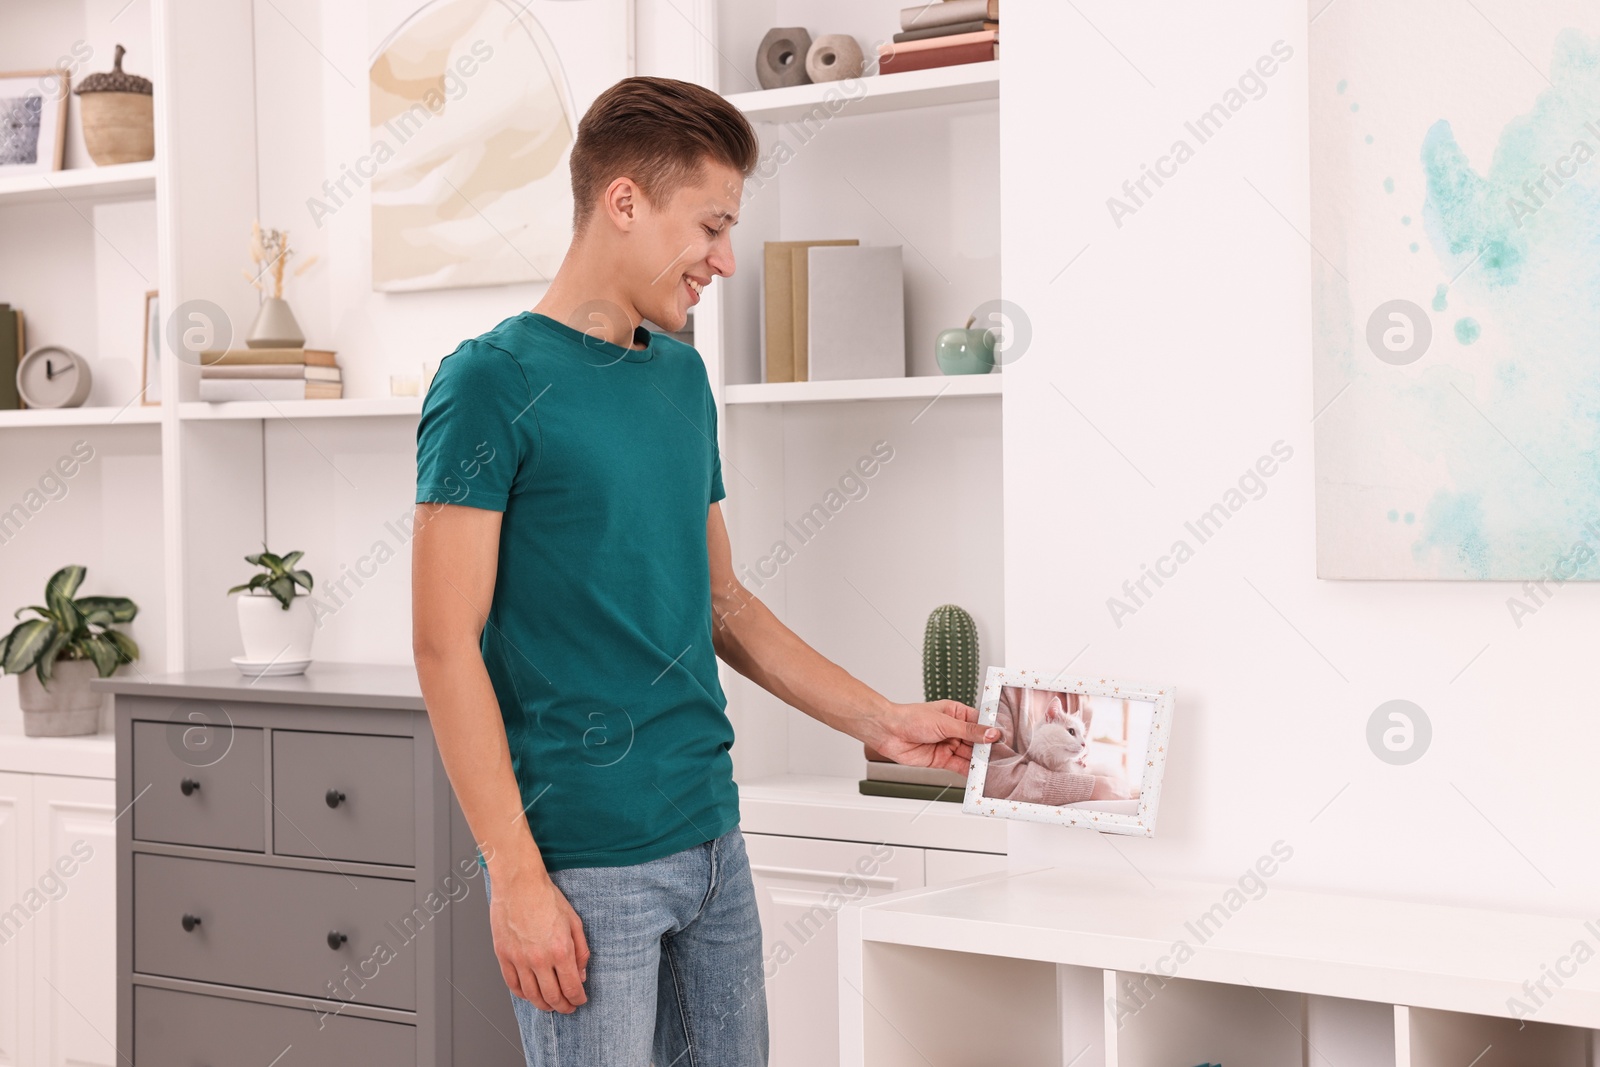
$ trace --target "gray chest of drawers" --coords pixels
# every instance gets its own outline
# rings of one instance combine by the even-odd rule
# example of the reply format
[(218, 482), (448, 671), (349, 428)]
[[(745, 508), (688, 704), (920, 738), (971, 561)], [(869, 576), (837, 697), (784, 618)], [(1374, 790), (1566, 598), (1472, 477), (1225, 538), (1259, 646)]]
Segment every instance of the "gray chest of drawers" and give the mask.
[(114, 693), (117, 748), (118, 1047), (138, 1067), (349, 1067), (370, 1064), (386, 1067), (518, 1067), (524, 1063), (510, 1001), (494, 954), (474, 842), (449, 787), (411, 667), (316, 664), (300, 677), (247, 680), (230, 670), (104, 680), (95, 684)]

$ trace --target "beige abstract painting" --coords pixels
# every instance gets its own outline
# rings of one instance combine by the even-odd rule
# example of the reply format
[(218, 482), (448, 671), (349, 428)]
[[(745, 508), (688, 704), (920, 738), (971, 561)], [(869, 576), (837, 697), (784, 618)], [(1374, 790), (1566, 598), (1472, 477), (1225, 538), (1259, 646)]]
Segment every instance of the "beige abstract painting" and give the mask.
[[(557, 269), (571, 235), (572, 202), (567, 164), (579, 117), (598, 91), (631, 72), (631, 23), (628, 0), (593, 3), (507, 3), (502, 0), (431, 0), (396, 23), (373, 53), (369, 74), (373, 175), (371, 183), (373, 289), (396, 292), (548, 281)], [(583, 71), (584, 93), (576, 100), (565, 67)]]

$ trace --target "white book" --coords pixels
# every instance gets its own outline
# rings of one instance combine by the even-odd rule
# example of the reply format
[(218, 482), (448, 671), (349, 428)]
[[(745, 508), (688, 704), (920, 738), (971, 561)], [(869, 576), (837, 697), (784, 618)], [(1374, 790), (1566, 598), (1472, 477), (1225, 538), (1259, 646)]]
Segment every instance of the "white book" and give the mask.
[(199, 399), (203, 401), (296, 400), (306, 399), (307, 393), (307, 382), (303, 377), (292, 379), (260, 378), (236, 379), (202, 378), (199, 383)]
[(896, 246), (812, 246), (808, 251), (808, 379), (815, 381), (848, 379), (905, 377), (906, 369), (904, 293), (902, 249)]

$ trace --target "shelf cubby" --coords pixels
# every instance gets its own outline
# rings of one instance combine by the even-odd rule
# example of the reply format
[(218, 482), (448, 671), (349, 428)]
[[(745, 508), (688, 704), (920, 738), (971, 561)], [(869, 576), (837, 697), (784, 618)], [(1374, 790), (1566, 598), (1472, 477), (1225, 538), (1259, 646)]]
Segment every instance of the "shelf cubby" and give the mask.
[(1424, 1008), (1404, 1007), (1398, 1011), (1397, 1023), (1402, 1061), (1399, 1067), (1459, 1067), (1470, 1064), (1479, 1067), (1593, 1067), (1595, 1032), (1579, 1027)]

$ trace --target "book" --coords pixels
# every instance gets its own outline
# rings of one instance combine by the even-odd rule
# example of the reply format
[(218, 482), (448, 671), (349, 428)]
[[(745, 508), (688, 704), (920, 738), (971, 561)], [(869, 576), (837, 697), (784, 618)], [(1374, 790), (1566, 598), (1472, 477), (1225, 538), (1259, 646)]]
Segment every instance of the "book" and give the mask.
[(199, 383), (199, 400), (212, 402), (225, 401), (327, 399), (342, 398), (342, 383), (281, 378), (202, 378)]
[(968, 775), (937, 767), (909, 766), (887, 761), (867, 761), (866, 776), (868, 780), (883, 782), (895, 782), (927, 785), (964, 787)]
[(794, 311), (793, 248), (826, 245), (858, 245), (858, 240), (852, 239), (765, 242), (764, 247), (763, 306), (765, 382), (790, 382), (806, 379), (796, 376), (794, 349)]
[(973, 20), (973, 21), (921, 28), (899, 32), (893, 35), (892, 40), (896, 43), (988, 30), (999, 30), (999, 21)]
[(932, 37), (898, 43), (886, 43), (878, 45), (878, 52), (880, 56), (913, 52), (977, 43), (993, 43), (998, 41), (998, 30), (980, 30), (973, 32)]
[(8, 304), (0, 303), (0, 410), (14, 410), (20, 408), (20, 398), (16, 385), (17, 366), (21, 355), (17, 330), (14, 325), (18, 314)]
[(998, 10), (999, 0), (934, 0), (934, 2), (917, 4), (901, 9), (901, 30), (911, 30), (978, 20), (999, 20)]
[(942, 48), (933, 48), (915, 51), (902, 51), (892, 54), (880, 54), (877, 74), (882, 75), (994, 60), (999, 59), (999, 46), (997, 42), (989, 43), (975, 43)]
[(906, 783), (876, 781), (869, 779), (858, 780), (858, 791), (863, 795), (872, 795), (919, 800), (938, 801), (961, 803), (964, 789), (955, 787), (944, 787)]
[(202, 350), (200, 360), (202, 367), (235, 364), (273, 364), (296, 363), (324, 366), (335, 366), (335, 352), (331, 350), (300, 348), (231, 348), (223, 350)]
[(224, 379), (251, 378), (272, 379), (296, 379), (340, 382), (342, 376), (339, 366), (321, 366), (302, 363), (279, 363), (274, 364), (225, 364), (203, 365), (200, 371), (201, 379), (215, 378)]
[[(906, 361), (903, 263), (900, 245), (874, 246), (814, 247), (808, 253), (808, 347), (803, 359), (809, 381), (905, 377)], [(796, 354), (797, 367), (803, 358)]]

